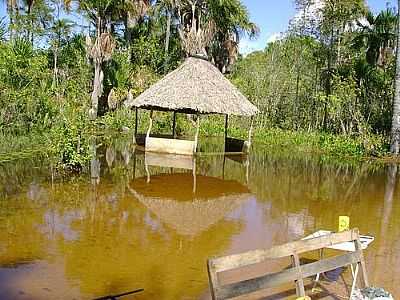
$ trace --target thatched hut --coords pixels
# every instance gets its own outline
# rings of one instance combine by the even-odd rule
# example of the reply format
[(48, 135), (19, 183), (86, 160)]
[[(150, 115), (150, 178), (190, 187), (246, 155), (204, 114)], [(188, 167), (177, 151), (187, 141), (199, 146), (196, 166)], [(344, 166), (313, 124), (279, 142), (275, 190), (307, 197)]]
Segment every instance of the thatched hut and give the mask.
[[(146, 178), (137, 178), (129, 185), (129, 189), (135, 198), (150, 210), (162, 221), (170, 227), (175, 229), (178, 234), (186, 236), (196, 236), (221, 220), (227, 215), (242, 205), (250, 199), (252, 195), (248, 188), (232, 180), (224, 180), (216, 177), (198, 176), (194, 182), (190, 173), (177, 173), (175, 174), (162, 174), (153, 176), (150, 184)], [(193, 192), (193, 184), (197, 184), (196, 192)], [(179, 185), (175, 184), (179, 181)]]
[[(205, 59), (198, 57), (188, 57), (183, 64), (153, 85), (135, 99), (126, 100), (125, 105), (130, 108), (142, 109), (173, 112), (174, 116), (172, 137), (175, 138), (175, 127), (176, 113), (194, 114), (198, 115), (197, 122), (197, 132), (194, 141), (189, 141), (166, 139), (159, 139), (150, 137), (152, 122), (152, 112), (150, 115), (150, 125), (146, 136), (145, 145), (146, 151), (163, 152), (179, 154), (192, 154), (196, 152), (200, 114), (218, 114), (226, 116), (225, 125), (225, 137), (228, 142), (231, 141), (237, 144), (237, 140), (227, 139), (228, 117), (232, 115), (237, 116), (252, 117), (259, 112), (256, 106), (251, 103), (229, 80), (224, 77), (218, 69)], [(241, 144), (248, 147), (251, 141), (251, 126), (250, 126), (248, 142)], [(243, 152), (240, 146), (237, 152)]]

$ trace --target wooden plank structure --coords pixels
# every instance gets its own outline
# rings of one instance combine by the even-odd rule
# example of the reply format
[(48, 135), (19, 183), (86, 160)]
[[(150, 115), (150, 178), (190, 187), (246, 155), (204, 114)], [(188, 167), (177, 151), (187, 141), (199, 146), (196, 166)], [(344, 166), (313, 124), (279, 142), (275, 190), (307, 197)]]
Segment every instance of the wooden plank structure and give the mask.
[[(356, 265), (356, 269), (361, 269), (362, 281), (363, 287), (369, 287), (366, 268), (360, 241), (358, 229), (354, 229), (347, 231), (341, 232), (306, 240), (301, 240), (278, 246), (268, 249), (260, 249), (223, 257), (210, 259), (207, 264), (208, 270), (210, 288), (213, 300), (229, 299), (241, 296), (249, 295), (255, 292), (274, 287), (287, 283), (294, 282), (296, 286), (296, 293), (298, 297), (305, 297), (304, 279), (308, 277), (333, 270), (350, 265)], [(219, 282), (218, 274), (224, 272), (264, 262), (273, 259), (283, 258), (285, 257), (291, 257), (292, 261), (292, 267), (276, 273), (267, 274), (259, 277), (224, 285)], [(353, 242), (355, 246), (356, 251), (319, 260), (308, 264), (300, 265), (299, 255), (306, 252), (318, 250), (344, 242)]]
[[(219, 70), (203, 57), (195, 56), (187, 59), (180, 67), (168, 74), (135, 99), (128, 99), (125, 103), (125, 107), (136, 109), (135, 134), (135, 141), (141, 141), (137, 138), (138, 120), (138, 109), (151, 110), (149, 125), (145, 139), (145, 151), (176, 154), (191, 155), (197, 153), (200, 121), (200, 115), (215, 114), (225, 115), (225, 152), (248, 152), (251, 142), (253, 118), (259, 111), (238, 89), (223, 76)], [(172, 112), (172, 133), (170, 138), (155, 138), (150, 135), (152, 127), (154, 110)], [(176, 121), (177, 113), (197, 115), (196, 124), (196, 132), (194, 140), (176, 140)], [(247, 141), (228, 138), (228, 119), (230, 115), (251, 117), (251, 124)], [(231, 147), (233, 151), (229, 151)]]

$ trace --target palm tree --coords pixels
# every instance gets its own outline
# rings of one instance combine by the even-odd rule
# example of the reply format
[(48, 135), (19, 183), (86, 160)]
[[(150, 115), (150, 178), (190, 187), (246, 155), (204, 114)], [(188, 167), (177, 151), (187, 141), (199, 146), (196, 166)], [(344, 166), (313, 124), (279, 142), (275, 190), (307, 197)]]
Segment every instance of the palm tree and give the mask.
[(103, 63), (111, 59), (111, 56), (115, 46), (113, 39), (110, 33), (112, 18), (115, 17), (116, 12), (121, 5), (122, 0), (79, 0), (79, 8), (85, 12), (90, 20), (94, 25), (96, 29), (96, 38), (94, 43), (88, 35), (87, 40), (87, 47), (88, 53), (93, 62), (94, 68), (93, 90), (91, 96), (91, 108), (89, 112), (89, 115), (91, 119), (97, 118), (99, 98), (103, 95), (103, 82), (104, 78), (103, 67)]
[(14, 28), (13, 30), (14, 24), (14, 17), (18, 12), (18, 5), (17, 0), (5, 0), (7, 7), (7, 11), (9, 18), (10, 35), (10, 39), (12, 40), (14, 35)]
[(393, 104), (392, 126), (391, 133), (391, 153), (395, 155), (399, 154), (400, 129), (400, 0), (398, 0), (398, 5), (397, 28), (397, 46), (396, 65), (395, 86), (395, 90)]
[(172, 20), (177, 18), (177, 9), (181, 4), (181, 0), (159, 0), (156, 5), (160, 8), (160, 10), (164, 11), (166, 16), (166, 32), (164, 46), (164, 72), (166, 72), (168, 66), (169, 56), (169, 48), (171, 36), (171, 32)]
[(53, 81), (56, 87), (58, 83), (58, 58), (59, 50), (61, 46), (63, 39), (67, 38), (72, 31), (73, 25), (73, 24), (70, 20), (66, 19), (59, 19), (54, 22), (54, 23), (50, 30), (51, 43), (53, 50), (54, 59), (53, 70)]
[(388, 53), (394, 49), (396, 34), (396, 27), (397, 17), (393, 10), (389, 8), (379, 13), (376, 17), (372, 12), (368, 12), (365, 18), (366, 24), (359, 21), (357, 22), (360, 29), (353, 42), (355, 48), (359, 49), (366, 48), (366, 58), (368, 63), (375, 66), (376, 65), (385, 66), (387, 63)]
[(256, 37), (259, 33), (259, 29), (256, 24), (250, 21), (250, 17), (246, 7), (242, 4), (240, 0), (208, 0), (208, 8), (210, 16), (214, 21), (216, 25), (216, 33), (211, 46), (210, 52), (217, 67), (222, 71), (229, 71), (229, 68), (233, 65), (237, 58), (238, 54), (238, 46), (241, 38), (246, 35), (252, 38)]
[(243, 35), (256, 36), (259, 30), (257, 26), (251, 22), (247, 9), (239, 0), (182, 0), (177, 9), (180, 23), (179, 27), (179, 31), (183, 46), (188, 55), (203, 53), (208, 55), (219, 69), (223, 71), (233, 64), (237, 57), (239, 40)]
[(150, 0), (125, 0), (121, 3), (120, 10), (120, 14), (123, 20), (125, 29), (125, 38), (128, 45), (130, 45), (131, 41), (131, 30), (138, 25), (140, 21), (147, 13), (151, 5)]

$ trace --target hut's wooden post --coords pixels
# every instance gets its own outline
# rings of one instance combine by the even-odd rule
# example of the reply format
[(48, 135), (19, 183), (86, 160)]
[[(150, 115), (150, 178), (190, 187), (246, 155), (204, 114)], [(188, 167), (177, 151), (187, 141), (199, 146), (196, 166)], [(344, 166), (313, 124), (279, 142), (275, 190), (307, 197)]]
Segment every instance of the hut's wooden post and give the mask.
[(200, 124), (200, 115), (197, 115), (197, 119), (196, 123), (197, 123), (196, 127), (196, 131), (194, 145), (194, 153), (198, 152), (197, 151), (198, 141), (199, 132)]
[(227, 139), (228, 133), (228, 122), (229, 116), (227, 115), (225, 115), (225, 130), (224, 134), (225, 136), (225, 140)]
[(137, 135), (138, 129), (138, 108), (136, 108), (135, 111), (135, 136)]
[(137, 144), (136, 137), (137, 137), (138, 127), (138, 108), (135, 108), (135, 126), (133, 138), (133, 143), (136, 144)]
[(248, 144), (250, 148), (252, 138), (253, 124), (254, 118), (252, 115), (251, 120), (251, 122), (249, 131), (248, 136)]
[(173, 126), (172, 130), (173, 128), (172, 135), (175, 140), (176, 134), (176, 111), (174, 111), (173, 114)]
[(150, 114), (149, 123), (148, 132), (147, 130), (146, 138), (149, 138), (152, 127), (153, 119), (153, 110), (151, 110)]

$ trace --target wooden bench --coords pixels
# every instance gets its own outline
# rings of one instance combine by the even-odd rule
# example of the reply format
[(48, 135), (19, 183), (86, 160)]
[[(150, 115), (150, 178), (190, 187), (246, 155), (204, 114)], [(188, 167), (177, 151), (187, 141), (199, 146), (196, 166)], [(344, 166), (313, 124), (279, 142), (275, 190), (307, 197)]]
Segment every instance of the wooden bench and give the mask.
[[(262, 249), (250, 251), (244, 253), (221, 257), (208, 260), (208, 271), (211, 294), (213, 300), (229, 299), (241, 296), (249, 295), (255, 292), (285, 284), (292, 282), (296, 284), (296, 293), (298, 297), (305, 297), (305, 291), (303, 279), (318, 274), (334, 270), (338, 268), (356, 264), (356, 268), (361, 270), (361, 274), (363, 287), (368, 287), (368, 280), (358, 229), (351, 230), (310, 239), (297, 241), (267, 249)], [(285, 258), (289, 256), (292, 260), (292, 267), (279, 272), (262, 275), (262, 276), (228, 284), (220, 284), (218, 273), (224, 272), (264, 262), (273, 259)], [(322, 259), (311, 263), (301, 265), (299, 255), (306, 252), (317, 250), (344, 242), (353, 242), (355, 246), (355, 251), (332, 257)]]

